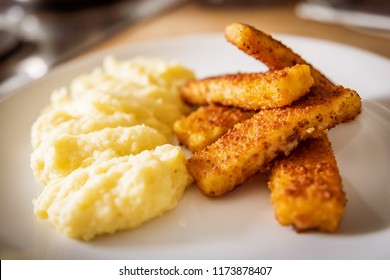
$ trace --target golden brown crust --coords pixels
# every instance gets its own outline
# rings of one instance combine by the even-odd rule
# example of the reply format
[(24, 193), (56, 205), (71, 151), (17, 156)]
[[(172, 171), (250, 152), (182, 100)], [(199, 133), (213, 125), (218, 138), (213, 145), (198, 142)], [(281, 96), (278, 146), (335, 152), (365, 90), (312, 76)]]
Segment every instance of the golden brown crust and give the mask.
[(263, 73), (243, 73), (227, 75), (191, 81), (184, 86), (181, 90), (181, 96), (187, 103), (195, 105), (203, 105), (216, 103), (227, 106), (233, 106), (249, 110), (255, 110), (280, 107), (288, 105), (308, 93), (314, 82), (310, 72), (310, 67), (306, 65), (295, 65), (290, 67)]
[(208, 145), (212, 144), (214, 142), (236, 124), (253, 116), (254, 112), (252, 111), (245, 111), (237, 108), (212, 105), (204, 107), (200, 107), (188, 116), (176, 121), (173, 128), (178, 138), (179, 142), (186, 146), (192, 153), (202, 149)]
[(332, 83), (325, 76), (297, 54), (292, 51), (291, 49), (269, 35), (249, 25), (240, 23), (235, 23), (228, 25), (225, 29), (225, 36), (229, 42), (238, 47), (239, 49), (263, 63), (271, 69), (280, 69), (298, 64), (305, 64), (310, 65), (312, 71), (311, 72), (316, 84), (326, 86), (324, 85)]
[(315, 229), (328, 232), (333, 232), (337, 230), (341, 220), (346, 202), (346, 198), (345, 193), (342, 188), (342, 183), (337, 164), (330, 142), (326, 135), (317, 139), (308, 139), (300, 143), (299, 145), (289, 156), (282, 159), (276, 160), (271, 170), (271, 174), (268, 185), (271, 192), (271, 201), (274, 207), (276, 219), (284, 226), (292, 225), (297, 231), (301, 231)]
[[(327, 137), (327, 130), (340, 123), (354, 119), (361, 112), (361, 99), (355, 91), (341, 87), (337, 87), (310, 64), (311, 73), (314, 78), (314, 85), (309, 94), (294, 102), (288, 107), (260, 111), (250, 118), (246, 115), (240, 122), (240, 117), (227, 121), (223, 114), (236, 114), (237, 110), (231, 107), (216, 107), (202, 108), (195, 112), (193, 118), (186, 120), (182, 130), (190, 134), (199, 131), (203, 138), (211, 141), (197, 141), (204, 145), (217, 141), (203, 149), (200, 145), (197, 153), (187, 161), (187, 167), (197, 183), (200, 190), (207, 196), (219, 196), (233, 189), (259, 171), (268, 170), (273, 159), (278, 158), (272, 166), (269, 186), (277, 220), (283, 225), (291, 225), (298, 231), (315, 229), (328, 232), (336, 231), (340, 223), (346, 202), (346, 196), (342, 188), (341, 179), (331, 145)], [(308, 63), (290, 49), (270, 36), (247, 25), (234, 24), (227, 27), (226, 34), (228, 40), (250, 55), (263, 62), (271, 69), (277, 69)], [(248, 81), (243, 74), (217, 77), (220, 83), (216, 86), (220, 89), (231, 87), (233, 81), (244, 90)], [(205, 86), (209, 83), (215, 86), (215, 77), (199, 82)], [(219, 134), (225, 134), (217, 140)], [(210, 114), (205, 113), (210, 109)], [(200, 128), (204, 125), (205, 129)]]
[[(346, 198), (341, 185), (341, 180), (330, 143), (326, 135), (315, 139), (309, 139), (300, 144), (289, 156), (282, 160), (278, 160), (273, 167), (269, 184), (271, 191), (271, 200), (274, 205), (276, 218), (282, 225), (291, 225), (298, 231), (313, 229), (332, 232), (337, 229), (343, 214)], [(242, 24), (232, 24), (226, 28), (226, 36), (229, 41), (248, 54), (261, 61), (271, 69), (275, 69), (300, 63), (309, 64), (297, 54), (295, 54), (292, 50), (270, 36), (250, 26)], [(334, 84), (315, 68), (311, 66), (316, 88), (323, 88), (324, 92), (330, 91)], [(360, 99), (355, 105), (361, 106)]]
[(355, 91), (341, 87), (326, 88), (313, 87), (311, 93), (287, 107), (266, 110), (262, 110), (249, 119), (237, 124), (214, 143), (194, 154), (187, 162), (187, 166), (203, 194), (210, 196), (219, 196), (231, 190), (258, 172), (264, 169), (270, 161), (280, 154), (288, 155), (302, 140), (329, 129), (340, 123), (352, 120), (361, 112), (361, 101), (359, 96)]

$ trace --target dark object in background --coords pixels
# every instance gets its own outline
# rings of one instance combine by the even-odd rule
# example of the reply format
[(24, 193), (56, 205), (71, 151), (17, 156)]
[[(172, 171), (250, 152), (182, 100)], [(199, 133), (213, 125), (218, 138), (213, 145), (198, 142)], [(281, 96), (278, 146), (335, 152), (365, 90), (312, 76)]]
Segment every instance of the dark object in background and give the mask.
[[(0, 0), (0, 33), (2, 33), (0, 40), (0, 100), (22, 86), (45, 75), (51, 68), (77, 55), (81, 52), (114, 34), (119, 30), (185, 3), (190, 0), (65, 0)], [(6, 46), (4, 42), (8, 42)]]

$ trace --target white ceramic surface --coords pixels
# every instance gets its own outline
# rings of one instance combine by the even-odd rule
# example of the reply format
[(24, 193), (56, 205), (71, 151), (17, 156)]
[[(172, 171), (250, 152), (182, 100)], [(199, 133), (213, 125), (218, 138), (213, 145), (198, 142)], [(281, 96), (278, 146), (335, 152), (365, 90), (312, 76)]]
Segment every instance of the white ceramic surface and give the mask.
[(390, 259), (390, 61), (376, 55), (348, 46), (308, 38), (280, 35), (275, 35), (338, 84), (357, 89), (363, 100), (363, 112), (354, 122), (341, 125), (331, 130), (330, 136), (338, 162), (348, 200), (344, 217), (339, 232), (334, 234), (312, 233), (297, 234), (289, 227), (281, 227), (275, 220), (265, 179), (257, 176), (234, 191), (218, 199), (210, 199), (201, 195), (195, 186), (189, 188), (176, 209), (134, 230), (124, 231), (111, 236), (102, 236), (90, 242), (84, 242), (67, 238), (58, 233), (45, 221), (38, 221), (33, 214), (32, 200), (40, 194), (42, 187), (34, 178), (29, 165), (30, 147), (30, 127), (40, 112), (48, 103), (52, 89), (68, 84), (71, 79), (80, 74), (89, 71), (101, 63), (102, 56), (110, 53), (123, 60), (136, 56), (152, 56), (167, 59), (173, 59), (193, 69), (199, 77), (241, 71), (261, 71), (267, 69), (261, 64), (227, 43), (220, 33), (130, 45), (70, 62), (54, 70), (46, 77), (26, 87), (0, 103), (0, 255), (2, 259), (9, 258), (66, 259), (377, 259)]

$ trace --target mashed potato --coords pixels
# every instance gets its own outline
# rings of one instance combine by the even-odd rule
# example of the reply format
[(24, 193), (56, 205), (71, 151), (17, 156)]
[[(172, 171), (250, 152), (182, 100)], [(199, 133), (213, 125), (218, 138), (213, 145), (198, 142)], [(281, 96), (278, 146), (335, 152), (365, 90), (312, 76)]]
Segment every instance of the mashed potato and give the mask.
[(113, 233), (118, 230), (134, 228), (151, 219), (158, 216), (175, 207), (182, 196), (186, 186), (191, 182), (191, 178), (188, 174), (184, 163), (185, 159), (179, 148), (168, 144), (158, 147), (152, 151), (144, 151), (140, 154), (113, 158), (109, 160), (100, 160), (85, 168), (79, 168), (63, 179), (55, 181), (46, 186), (41, 196), (34, 202), (36, 215), (40, 218), (47, 219), (53, 224), (55, 228), (68, 236), (88, 240), (99, 234), (108, 233)]
[(113, 158), (133, 154), (137, 154), (143, 151), (152, 149), (167, 142), (166, 137), (154, 129), (143, 125), (136, 125), (131, 127), (123, 127), (107, 128), (94, 132), (84, 134), (74, 135), (65, 134), (53, 135), (46, 140), (44, 145), (40, 145), (32, 154), (31, 161), (31, 165), (35, 175), (40, 181), (46, 184), (53, 180), (65, 177), (74, 170), (91, 165), (98, 159), (103, 158), (107, 160)]
[(31, 134), (33, 150), (31, 157), (31, 164), (35, 177), (47, 186), (39, 198), (34, 201), (35, 214), (40, 218), (46, 219), (67, 236), (88, 240), (97, 235), (135, 227), (173, 208), (181, 197), (185, 188), (192, 180), (186, 169), (184, 156), (179, 148), (168, 144), (172, 136), (172, 124), (189, 110), (182, 102), (179, 95), (179, 88), (186, 82), (195, 77), (191, 71), (175, 63), (169, 63), (158, 59), (140, 58), (127, 61), (119, 61), (111, 57), (105, 59), (102, 66), (73, 80), (69, 87), (59, 89), (53, 92), (50, 105), (42, 113), (33, 125)]
[(188, 109), (183, 103), (178, 93), (180, 86), (195, 76), (191, 71), (175, 63), (169, 63), (156, 59), (139, 58), (121, 62), (109, 56), (103, 62), (103, 66), (73, 80), (68, 88), (61, 88), (54, 91), (51, 100), (51, 105), (39, 116), (32, 129), (32, 143), (34, 148), (39, 147), (44, 139), (51, 135), (66, 134), (76, 135), (100, 130), (106, 127), (131, 126), (138, 124), (145, 124), (157, 130), (168, 138), (172, 133), (172, 124)]

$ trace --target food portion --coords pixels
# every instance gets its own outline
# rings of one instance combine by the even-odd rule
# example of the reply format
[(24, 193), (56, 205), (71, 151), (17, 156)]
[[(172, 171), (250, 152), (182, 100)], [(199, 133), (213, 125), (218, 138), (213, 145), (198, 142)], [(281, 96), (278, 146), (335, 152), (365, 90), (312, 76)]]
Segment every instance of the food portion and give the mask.
[(174, 130), (180, 143), (187, 147), (191, 152), (195, 152), (204, 148), (214, 142), (236, 124), (253, 116), (255, 112), (253, 111), (246, 111), (238, 108), (212, 105), (209, 106), (202, 106), (186, 117), (184, 117), (175, 122), (174, 126)]
[(34, 202), (35, 214), (42, 219), (46, 219), (60, 231), (68, 236), (88, 240), (97, 235), (135, 227), (174, 208), (192, 180), (185, 166), (185, 156), (179, 148), (169, 144), (173, 135), (172, 124), (189, 110), (179, 97), (179, 89), (185, 83), (194, 78), (194, 73), (177, 63), (148, 58), (138, 58), (126, 61), (119, 61), (113, 58), (106, 58), (102, 66), (73, 80), (69, 86), (53, 91), (50, 105), (41, 114), (32, 126), (32, 144), (34, 149), (31, 156), (31, 166), (37, 179), (46, 185), (42, 194)]
[(314, 82), (310, 72), (310, 67), (307, 65), (295, 65), (280, 70), (276, 70), (263, 73), (249, 73), (243, 74), (241, 73), (208, 78), (201, 80), (195, 80), (188, 83), (181, 89), (181, 97), (188, 103), (194, 105), (220, 104), (227, 106), (233, 106), (249, 110), (255, 110), (281, 107), (289, 104), (308, 93)]
[(323, 85), (323, 86), (332, 84), (323, 74), (307, 62), (304, 59), (282, 43), (271, 36), (249, 25), (240, 23), (234, 23), (229, 25), (225, 29), (225, 38), (231, 43), (247, 54), (263, 63), (271, 70), (277, 69), (281, 69), (299, 64), (303, 64), (310, 65), (311, 69), (311, 75), (313, 76), (314, 80), (317, 85)]
[(284, 226), (292, 225), (298, 231), (317, 229), (327, 232), (333, 232), (338, 228), (343, 214), (346, 201), (345, 193), (342, 188), (342, 184), (336, 160), (328, 137), (326, 135), (316, 139), (308, 139), (300, 143), (296, 149), (287, 157), (275, 161), (271, 173), (268, 184), (271, 191), (271, 201), (274, 206), (276, 219)]
[[(342, 189), (341, 179), (328, 137), (325, 135), (317, 139), (308, 139), (292, 152), (291, 157), (285, 157), (283, 161), (290, 167), (289, 175), (283, 174), (281, 164), (278, 160), (274, 163), (269, 184), (271, 191), (271, 200), (274, 206), (276, 219), (283, 225), (293, 225), (297, 231), (302, 231), (314, 229), (329, 232), (336, 231), (340, 223), (346, 202), (345, 194)], [(226, 36), (228, 40), (245, 52), (266, 64), (271, 69), (277, 69), (299, 63), (307, 63), (304, 59), (282, 43), (249, 25), (239, 24), (232, 24), (226, 28)], [(311, 65), (311, 70), (316, 86), (321, 86), (328, 90), (335, 85), (319, 71)], [(293, 187), (298, 181), (303, 195), (292, 195), (288, 190)], [(319, 164), (325, 169), (320, 173), (315, 171), (314, 162)], [(333, 194), (332, 198), (324, 199), (323, 193), (329, 191)], [(251, 40), (251, 46), (245, 46), (245, 40)], [(318, 155), (323, 155), (324, 159), (320, 161)], [(276, 181), (275, 177), (284, 178)], [(310, 166), (305, 169), (304, 165)], [(327, 171), (331, 176), (325, 174)], [(309, 195), (304, 194), (309, 191)], [(299, 175), (298, 170), (302, 171)]]
[[(143, 117), (138, 114), (133, 113), (115, 112), (109, 114), (102, 112), (88, 112), (85, 114), (74, 114), (65, 110), (60, 106), (53, 108), (50, 107), (41, 114), (33, 125), (32, 132), (32, 144), (34, 149), (38, 149), (42, 144), (44, 147), (46, 141), (56, 135), (62, 135), (66, 134), (71, 135), (81, 135), (99, 131), (106, 128), (127, 127), (143, 124), (156, 130), (167, 138), (171, 137), (172, 132), (171, 128), (148, 113), (146, 117)], [(81, 103), (81, 106), (86, 105), (88, 103)]]
[(274, 109), (262, 110), (249, 119), (237, 124), (214, 143), (195, 153), (188, 161), (187, 166), (201, 191), (208, 196), (219, 196), (235, 188), (260, 171), (264, 170), (273, 159), (282, 154), (288, 155), (302, 140), (320, 135), (336, 125), (353, 119), (360, 113), (361, 105), (359, 96), (355, 91), (336, 86), (332, 92), (326, 92), (320, 88), (315, 88), (306, 96), (290, 106)]
[(151, 150), (158, 146), (168, 143), (166, 137), (153, 128), (143, 125), (135, 125), (130, 127), (124, 127), (120, 126), (113, 128), (108, 127), (98, 131), (78, 135), (64, 134), (54, 135), (50, 137), (32, 153), (31, 160), (31, 164), (35, 175), (42, 183), (47, 184), (54, 180), (63, 178), (76, 169), (86, 167), (103, 158), (107, 160), (128, 155), (137, 154), (145, 150)]
[(54, 90), (51, 99), (51, 104), (42, 113), (33, 125), (32, 132), (32, 143), (34, 148), (39, 147), (43, 141), (53, 135), (66, 134), (75, 135), (98, 131), (106, 127), (131, 126), (138, 124), (144, 124), (157, 130), (168, 138), (172, 136), (172, 125), (183, 113), (187, 113), (188, 109), (181, 99), (178, 93), (181, 86), (188, 81), (194, 79), (193, 72), (174, 62), (168, 63), (158, 59), (135, 58), (128, 61), (119, 61), (112, 57), (105, 57), (102, 67), (95, 68), (92, 72), (76, 77), (68, 87), (64, 87)]
[[(361, 112), (361, 100), (356, 91), (335, 85), (319, 71), (290, 49), (267, 34), (249, 25), (235, 23), (228, 26), (225, 31), (226, 39), (241, 50), (268, 66), (271, 71), (299, 65), (309, 65), (311, 75), (314, 81), (309, 93), (289, 105), (277, 108), (248, 111), (251, 115), (243, 117), (236, 107), (245, 108), (245, 106), (226, 107), (220, 106), (217, 111), (211, 107), (200, 107), (186, 118), (179, 120), (175, 125), (175, 131), (182, 143), (196, 152), (187, 162), (187, 166), (203, 194), (210, 196), (220, 196), (241, 184), (258, 172), (269, 171), (272, 166), (269, 184), (276, 217), (282, 225), (293, 225), (297, 231), (301, 231), (314, 229), (329, 232), (336, 231), (340, 223), (346, 202), (346, 198), (342, 188), (341, 179), (330, 143), (327, 138), (327, 131), (338, 124), (352, 120)], [(211, 81), (213, 85), (219, 85), (211, 90), (223, 89), (232, 84), (225, 78), (243, 74), (238, 73), (190, 82), (190, 85), (201, 85), (206, 81)], [(229, 122), (224, 121), (223, 115), (217, 112), (236, 117)], [(299, 184), (298, 196), (289, 190), (298, 188), (295, 184)], [(243, 86), (243, 90), (251, 90), (247, 79), (248, 84)], [(198, 148), (193, 149), (193, 138)], [(211, 100), (206, 100), (208, 105), (215, 102)], [(233, 104), (222, 101), (217, 101), (221, 104)], [(256, 88), (260, 93), (263, 87)], [(205, 125), (202, 129), (198, 128), (201, 124)], [(221, 130), (219, 123), (224, 123)]]
[(57, 230), (70, 237), (88, 240), (100, 234), (111, 234), (117, 231), (137, 227), (153, 218), (157, 217), (176, 206), (183, 194), (186, 186), (193, 181), (186, 170), (184, 156), (179, 147), (178, 148), (168, 144), (157, 147), (153, 150), (146, 150), (136, 155), (117, 157), (110, 159), (100, 158), (93, 164), (86, 167), (77, 169), (62, 180), (55, 180), (46, 186), (43, 192), (34, 203), (35, 214), (40, 218), (48, 220)]

